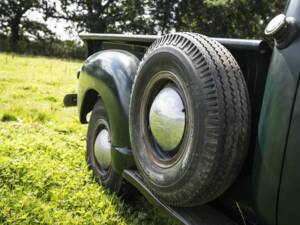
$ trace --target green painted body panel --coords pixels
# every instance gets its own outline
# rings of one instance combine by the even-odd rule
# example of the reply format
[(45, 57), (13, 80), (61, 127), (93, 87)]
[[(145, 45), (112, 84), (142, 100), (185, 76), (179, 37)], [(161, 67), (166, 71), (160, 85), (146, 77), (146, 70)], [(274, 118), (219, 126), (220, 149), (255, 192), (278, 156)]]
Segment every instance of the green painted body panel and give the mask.
[[(268, 75), (258, 129), (258, 137), (254, 168), (253, 186), (256, 208), (257, 213), (260, 219), (262, 224), (273, 225), (277, 224), (277, 210), (285, 207), (287, 208), (292, 207), (288, 204), (282, 205), (278, 205), (278, 201), (283, 163), (290, 126), (291, 119), (299, 77), (300, 59), (299, 61), (300, 45), (299, 38), (283, 50), (274, 49)], [(289, 2), (286, 13), (287, 16), (293, 16), (299, 22), (300, 10), (300, 2), (295, 0)], [(286, 225), (291, 223), (282, 223)], [(296, 181), (300, 183), (300, 179)]]
[(299, 204), (300, 202), (300, 162), (299, 164), (300, 156), (300, 95), (299, 80), (298, 83), (298, 88), (291, 121), (291, 125), (289, 133), (286, 151), (284, 159), (284, 164), (282, 176), (281, 183), (278, 205), (278, 225), (298, 225), (300, 222)]
[(133, 79), (139, 65), (139, 61), (133, 54), (120, 50), (112, 50), (108, 51), (101, 51), (90, 56), (84, 63), (79, 80), (78, 95), (78, 102), (79, 116), (80, 118), (85, 117), (84, 107), (81, 106), (86, 100), (88, 91), (92, 90), (97, 92), (97, 94), (102, 100), (108, 112), (108, 116), (112, 135), (112, 146), (117, 147), (125, 147), (130, 148), (130, 144), (128, 122), (128, 112), (131, 89)]
[(289, 68), (282, 55), (276, 50), (273, 55), (272, 62), (270, 68), (265, 91), (258, 132), (258, 140), (255, 159), (254, 170), (255, 168), (254, 185), (255, 195), (257, 211), (261, 216), (265, 224), (276, 224), (276, 217), (277, 197), (280, 181), (280, 177), (282, 165), (282, 159), (284, 152), (287, 135), (289, 128), (289, 123), (295, 90), (296, 83), (292, 74), (288, 68)]

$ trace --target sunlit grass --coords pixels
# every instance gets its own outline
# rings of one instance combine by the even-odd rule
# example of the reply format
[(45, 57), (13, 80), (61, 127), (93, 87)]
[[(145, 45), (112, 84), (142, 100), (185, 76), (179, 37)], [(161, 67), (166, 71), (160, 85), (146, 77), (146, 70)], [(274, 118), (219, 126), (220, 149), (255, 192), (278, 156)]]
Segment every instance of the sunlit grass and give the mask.
[(25, 57), (16, 55), (0, 54), (0, 224), (167, 224), (166, 220), (154, 208), (141, 198), (130, 204), (125, 203), (114, 195), (109, 193), (95, 182), (87, 168), (85, 160), (85, 150), (86, 126), (79, 124), (76, 108), (63, 108), (62, 97), (67, 93), (76, 92), (76, 72), (82, 63), (41, 57)]

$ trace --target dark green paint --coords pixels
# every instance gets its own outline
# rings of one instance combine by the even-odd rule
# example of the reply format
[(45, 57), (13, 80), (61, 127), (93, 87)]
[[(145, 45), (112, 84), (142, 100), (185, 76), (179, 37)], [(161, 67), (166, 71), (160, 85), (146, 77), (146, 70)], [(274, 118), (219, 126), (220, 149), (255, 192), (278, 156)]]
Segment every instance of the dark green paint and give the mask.
[(112, 157), (112, 167), (114, 171), (120, 174), (122, 174), (123, 170), (132, 168), (136, 165), (135, 164), (131, 149), (125, 148), (112, 148), (112, 153), (111, 151)]
[[(299, 75), (299, 69), (300, 63), (299, 59), (300, 45), (299, 38), (285, 49), (281, 50), (274, 49), (269, 70), (261, 113), (258, 133), (258, 137), (256, 153), (256, 159), (254, 165), (255, 172), (253, 189), (255, 194), (256, 206), (257, 213), (263, 224), (268, 224), (273, 225), (277, 224), (277, 217), (278, 197), (280, 184), (281, 174), (290, 125), (290, 121), (293, 108)], [(300, 13), (300, 1), (292, 0), (287, 8), (286, 16), (295, 16), (298, 24)], [(288, 205), (280, 205), (279, 209), (283, 207), (292, 207)]]
[(300, 157), (300, 95), (299, 80), (298, 82), (298, 88), (291, 121), (291, 125), (288, 137), (288, 141), (284, 160), (284, 164), (279, 195), (278, 208), (278, 225), (299, 225), (300, 221), (299, 205), (300, 201), (300, 165), (299, 161)]
[(85, 97), (88, 91), (92, 90), (96, 91), (101, 98), (107, 110), (110, 125), (112, 133), (112, 146), (117, 147), (130, 147), (128, 121), (128, 112), (131, 90), (133, 79), (138, 67), (139, 61), (135, 56), (128, 52), (120, 50), (111, 50), (107, 51), (102, 51), (94, 54), (86, 60), (83, 66), (79, 81), (78, 100), (78, 106), (80, 118), (85, 118), (86, 115), (81, 115), (86, 113), (83, 106), (85, 101), (88, 101), (89, 96)]

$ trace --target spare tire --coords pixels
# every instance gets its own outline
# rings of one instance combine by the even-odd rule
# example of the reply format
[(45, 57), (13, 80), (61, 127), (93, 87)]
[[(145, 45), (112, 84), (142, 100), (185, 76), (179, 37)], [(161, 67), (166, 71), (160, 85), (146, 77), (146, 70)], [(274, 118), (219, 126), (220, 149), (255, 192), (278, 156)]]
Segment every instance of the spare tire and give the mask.
[(247, 152), (250, 124), (250, 110), (248, 93), (241, 70), (233, 57), (226, 48), (217, 42), (205, 36), (193, 33), (176, 33), (164, 36), (153, 43), (147, 51), (140, 65), (134, 82), (131, 96), (129, 122), (132, 148), (137, 167), (146, 185), (162, 200), (170, 205), (181, 206), (192, 206), (206, 203), (216, 198), (226, 191), (233, 182), (239, 173)]

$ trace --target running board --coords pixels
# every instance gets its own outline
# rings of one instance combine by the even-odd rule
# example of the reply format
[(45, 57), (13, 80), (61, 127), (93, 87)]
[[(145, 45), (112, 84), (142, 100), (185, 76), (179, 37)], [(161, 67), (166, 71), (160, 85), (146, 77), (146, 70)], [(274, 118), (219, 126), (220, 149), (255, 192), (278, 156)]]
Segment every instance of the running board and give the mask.
[(137, 171), (133, 170), (124, 170), (122, 174), (125, 179), (130, 183), (152, 204), (157, 207), (171, 217), (176, 221), (181, 224), (186, 225), (238, 225), (231, 220), (222, 213), (211, 207), (207, 205), (194, 207), (184, 208), (170, 206), (166, 204), (161, 201), (146, 187)]

